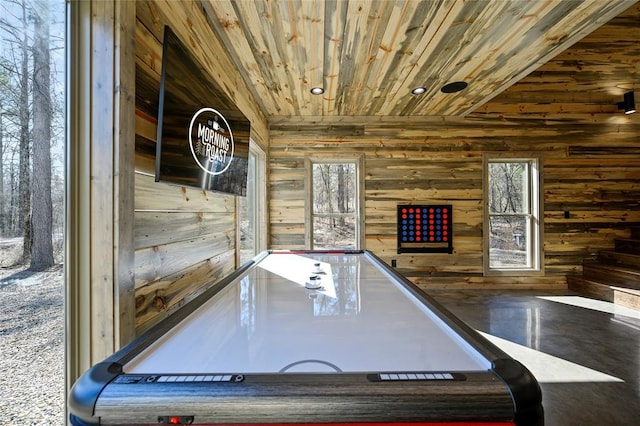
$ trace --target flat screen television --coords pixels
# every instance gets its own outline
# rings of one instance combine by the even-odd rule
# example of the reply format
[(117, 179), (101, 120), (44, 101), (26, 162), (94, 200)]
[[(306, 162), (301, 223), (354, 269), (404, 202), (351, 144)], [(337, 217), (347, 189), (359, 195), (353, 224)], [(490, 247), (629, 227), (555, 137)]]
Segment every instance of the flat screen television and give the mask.
[(155, 176), (154, 180), (207, 190), (245, 196), (247, 181), (250, 129), (250, 122), (221, 88), (215, 77), (206, 71), (190, 50), (169, 27), (165, 25), (159, 100)]

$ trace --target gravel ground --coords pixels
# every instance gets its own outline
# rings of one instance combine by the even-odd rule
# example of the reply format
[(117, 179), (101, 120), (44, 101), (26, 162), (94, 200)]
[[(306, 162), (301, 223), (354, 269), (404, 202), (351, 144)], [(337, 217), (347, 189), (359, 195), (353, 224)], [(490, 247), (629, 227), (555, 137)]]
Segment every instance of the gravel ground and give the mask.
[(0, 425), (64, 425), (64, 294), (62, 265), (58, 265), (48, 270), (33, 274), (20, 268), (0, 268), (0, 385)]

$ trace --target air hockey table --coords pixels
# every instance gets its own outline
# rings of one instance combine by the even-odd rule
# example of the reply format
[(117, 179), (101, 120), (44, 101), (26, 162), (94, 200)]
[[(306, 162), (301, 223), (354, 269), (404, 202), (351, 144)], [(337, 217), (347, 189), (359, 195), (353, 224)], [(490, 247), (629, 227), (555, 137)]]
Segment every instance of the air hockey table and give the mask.
[(221, 281), (211, 284), (206, 291), (79, 378), (70, 392), (67, 404), (72, 425), (158, 424), (241, 425), (278, 424), (354, 425), (358, 424), (483, 425), (543, 425), (540, 386), (524, 366), (501, 351), (369, 251), (266, 251)]

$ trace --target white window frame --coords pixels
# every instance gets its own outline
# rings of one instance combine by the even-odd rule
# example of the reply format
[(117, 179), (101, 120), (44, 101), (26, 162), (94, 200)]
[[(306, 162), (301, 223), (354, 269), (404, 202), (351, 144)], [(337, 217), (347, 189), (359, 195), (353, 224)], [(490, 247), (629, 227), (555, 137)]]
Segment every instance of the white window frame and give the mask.
[[(543, 192), (542, 183), (542, 158), (538, 155), (527, 153), (506, 153), (504, 154), (484, 154), (483, 159), (483, 198), (484, 202), (483, 245), (483, 267), (485, 276), (519, 276), (544, 275), (543, 230), (543, 209), (542, 196)], [(491, 267), (490, 258), (490, 219), (492, 215), (489, 210), (489, 163), (510, 163), (527, 163), (529, 174), (528, 181), (529, 211), (524, 214), (515, 214), (526, 217), (528, 223), (526, 240), (529, 245), (530, 258), (528, 267), (505, 267), (499, 268)]]
[(363, 177), (364, 169), (364, 155), (360, 154), (345, 154), (338, 156), (309, 156), (305, 157), (305, 192), (306, 196), (305, 201), (305, 249), (313, 249), (314, 234), (313, 225), (314, 221), (313, 204), (313, 164), (355, 164), (356, 168), (356, 183), (357, 193), (355, 198), (357, 203), (354, 214), (356, 227), (355, 234), (355, 249), (359, 250), (363, 249), (365, 245), (364, 194), (364, 181)]
[[(254, 225), (254, 256), (267, 249), (267, 240), (266, 236), (267, 226), (267, 209), (263, 208), (266, 204), (266, 155), (263, 149), (256, 143), (252, 140), (250, 140), (249, 154), (255, 156), (255, 199), (251, 201), (254, 203), (253, 214), (251, 219)], [(240, 237), (240, 197), (236, 197), (236, 265), (241, 266), (240, 251), (241, 244)]]

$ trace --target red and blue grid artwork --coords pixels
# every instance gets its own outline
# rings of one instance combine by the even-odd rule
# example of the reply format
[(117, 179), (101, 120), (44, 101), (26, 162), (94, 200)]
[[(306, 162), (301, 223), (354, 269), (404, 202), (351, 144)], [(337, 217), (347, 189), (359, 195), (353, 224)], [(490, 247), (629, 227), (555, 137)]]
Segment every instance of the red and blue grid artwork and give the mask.
[(398, 245), (398, 253), (406, 253), (410, 252), (423, 253), (452, 253), (453, 249), (452, 244), (452, 205), (397, 205)]

